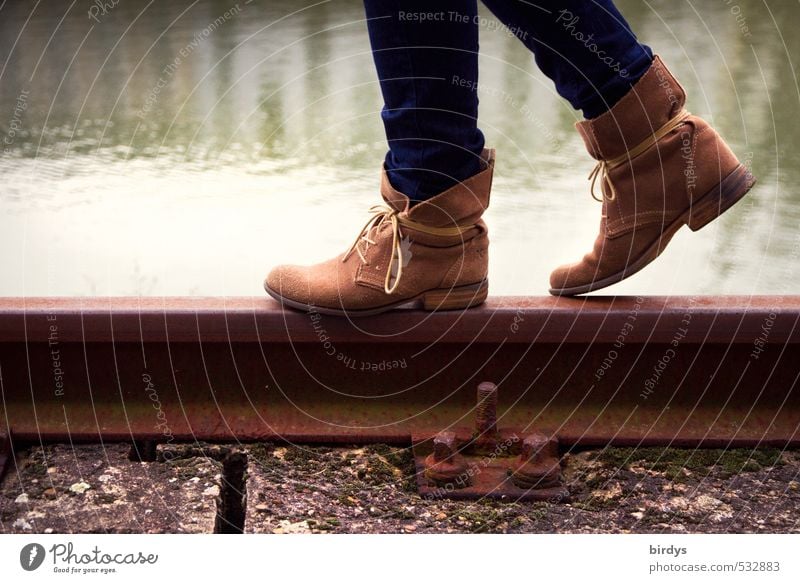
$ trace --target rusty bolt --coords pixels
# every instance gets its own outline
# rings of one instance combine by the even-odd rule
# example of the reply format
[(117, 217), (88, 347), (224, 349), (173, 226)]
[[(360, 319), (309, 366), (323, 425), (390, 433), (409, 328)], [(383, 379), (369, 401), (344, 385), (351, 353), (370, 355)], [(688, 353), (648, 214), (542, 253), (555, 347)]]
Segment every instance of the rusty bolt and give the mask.
[(455, 432), (441, 432), (434, 437), (433, 444), (433, 459), (437, 462), (444, 462), (450, 460), (456, 453), (456, 447)]
[(477, 435), (487, 437), (494, 436), (497, 432), (497, 415), (496, 411), (497, 407), (498, 391), (497, 387), (494, 383), (488, 382), (483, 382), (478, 385), (477, 392), (476, 423)]
[(538, 489), (554, 487), (559, 484), (561, 474), (557, 442), (555, 438), (550, 438), (540, 433), (534, 433), (525, 437), (522, 444), (522, 450), (511, 479), (518, 487), (526, 489)]
[(455, 432), (445, 431), (436, 435), (433, 440), (433, 453), (425, 458), (425, 476), (430, 480), (439, 485), (451, 484), (458, 489), (469, 485), (469, 477), (467, 473), (467, 465), (462, 455), (458, 452)]
[(538, 462), (549, 456), (552, 456), (552, 451), (548, 448), (551, 440), (541, 433), (533, 433), (524, 438), (522, 445), (521, 460), (533, 462)]

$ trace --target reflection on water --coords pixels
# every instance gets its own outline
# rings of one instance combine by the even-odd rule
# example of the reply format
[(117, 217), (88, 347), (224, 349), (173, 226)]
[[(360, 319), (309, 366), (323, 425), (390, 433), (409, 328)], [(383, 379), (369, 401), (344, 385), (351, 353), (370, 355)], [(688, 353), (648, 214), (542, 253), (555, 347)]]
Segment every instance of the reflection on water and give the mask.
[[(307, 7), (287, 0), (150, 2), (126, 0), (89, 18), (90, 2), (56, 4), (4, 3), (0, 18), (0, 134), (5, 151), (0, 159), (0, 295), (258, 295), (266, 269), (277, 262), (313, 262), (347, 247), (377, 198), (378, 170), (385, 148), (379, 116), (381, 101), (367, 41), (361, 1), (335, 0)], [(616, 293), (800, 293), (800, 191), (800, 91), (794, 65), (800, 55), (800, 41), (792, 26), (800, 17), (798, 3), (739, 0), (735, 11), (727, 2), (693, 4), (662, 1), (619, 3), (639, 35), (665, 57), (689, 91), (689, 109), (710, 119), (761, 180), (750, 197), (700, 233), (680, 232), (663, 257), (636, 277), (610, 289)], [(492, 233), (492, 294), (545, 294), (550, 268), (580, 258), (594, 240), (600, 209), (589, 197), (585, 177), (592, 165), (571, 125), (579, 118), (555, 93), (522, 45), (503, 31), (488, 27), (481, 32), (481, 119), (488, 143), (498, 149), (497, 175), (488, 220)]]

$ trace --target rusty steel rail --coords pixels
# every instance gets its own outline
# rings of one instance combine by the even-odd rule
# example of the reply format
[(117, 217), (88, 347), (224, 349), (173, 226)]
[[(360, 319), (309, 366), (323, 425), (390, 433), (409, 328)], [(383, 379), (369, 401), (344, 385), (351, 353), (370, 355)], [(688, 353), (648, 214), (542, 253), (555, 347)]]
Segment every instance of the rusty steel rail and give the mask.
[(296, 442), (373, 442), (406, 443), (474, 424), (476, 387), (481, 380), (498, 384), (497, 425), (524, 435), (534, 430), (556, 437), (560, 446), (630, 445), (731, 446), (800, 446), (800, 360), (800, 296), (700, 297), (491, 298), (484, 306), (466, 311), (433, 313), (402, 309), (372, 318), (352, 320), (285, 310), (267, 298), (0, 298), (0, 434), (10, 432), (14, 442), (173, 441), (244, 441), (284, 439)]

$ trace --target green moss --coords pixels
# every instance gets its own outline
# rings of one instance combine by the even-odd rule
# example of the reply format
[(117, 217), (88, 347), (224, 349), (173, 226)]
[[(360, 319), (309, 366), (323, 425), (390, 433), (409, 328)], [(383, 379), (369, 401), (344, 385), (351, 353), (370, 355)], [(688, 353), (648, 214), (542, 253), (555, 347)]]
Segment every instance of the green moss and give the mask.
[(28, 462), (26, 465), (24, 470), (27, 477), (41, 477), (47, 475), (47, 465), (37, 462)]
[(402, 520), (414, 520), (418, 517), (416, 514), (410, 511), (403, 509), (400, 509), (389, 512), (386, 517), (399, 519)]
[(378, 457), (377, 459), (371, 459), (367, 465), (367, 474), (365, 478), (365, 481), (377, 484), (390, 483), (396, 481), (395, 468)]
[(497, 531), (505, 518), (504, 513), (508, 508), (492, 500), (482, 500), (459, 512), (457, 516), (465, 518), (469, 531), (473, 533), (483, 533)]
[(408, 493), (412, 493), (417, 492), (417, 488), (416, 479), (414, 475), (404, 477), (400, 484), (401, 490)]
[(364, 448), (365, 452), (376, 454), (381, 456), (385, 456), (390, 455), (394, 452), (394, 449), (386, 444), (380, 443), (368, 445)]
[(396, 475), (397, 469), (392, 464), (388, 463), (384, 457), (379, 455), (371, 455), (364, 460), (365, 464), (365, 468), (360, 468), (356, 475), (363, 481), (372, 484), (379, 485), (396, 482), (398, 476)]
[(630, 469), (632, 465), (640, 465), (649, 470), (662, 471), (669, 479), (678, 479), (684, 477), (684, 469), (701, 477), (706, 476), (715, 471), (722, 477), (727, 477), (744, 472), (758, 471), (764, 468), (782, 465), (781, 450), (772, 448), (754, 450), (746, 449), (688, 449), (655, 447), (633, 448), (617, 448), (611, 447), (598, 452), (593, 459), (616, 469)]
[(358, 501), (354, 498), (348, 494), (344, 494), (338, 495), (337, 501), (340, 505), (344, 506), (353, 507), (358, 506)]
[(413, 455), (410, 448), (393, 448), (384, 444), (374, 444), (364, 448), (368, 455), (366, 460), (366, 467), (358, 470), (356, 475), (360, 479), (373, 484), (399, 484), (402, 490), (411, 492), (415, 490)]
[(274, 447), (272, 443), (257, 443), (248, 446), (248, 455), (260, 465), (273, 465), (276, 461), (280, 461), (273, 455)]
[(587, 501), (575, 501), (570, 503), (571, 507), (579, 510), (590, 511), (595, 511), (599, 509), (597, 505), (594, 504), (592, 500)]
[(49, 448), (35, 447), (29, 450), (24, 463), (22, 473), (27, 478), (38, 478), (47, 475)]
[(531, 520), (536, 521), (541, 520), (545, 518), (547, 514), (547, 509), (542, 507), (538, 507), (531, 510), (527, 513), (527, 517)]
[(117, 500), (118, 498), (116, 495), (104, 492), (100, 492), (95, 495), (95, 499), (101, 504), (111, 504)]
[(207, 461), (203, 458), (178, 458), (165, 463), (174, 470), (175, 476), (182, 480), (188, 480), (198, 475), (200, 469)]
[(309, 466), (318, 459), (318, 455), (312, 450), (297, 446), (292, 447), (288, 447), (284, 456), (284, 461), (292, 464), (298, 469), (302, 469)]
[[(607, 484), (608, 481), (613, 472), (603, 470), (599, 468), (593, 471), (590, 471), (579, 477), (579, 487), (585, 487), (591, 490), (600, 488)], [(615, 469), (621, 466), (614, 466)]]
[(411, 448), (397, 448), (391, 447), (385, 444), (375, 444), (364, 448), (367, 452), (375, 454), (383, 458), (388, 463), (404, 472), (410, 468), (413, 469), (413, 461), (414, 463), (413, 453)]

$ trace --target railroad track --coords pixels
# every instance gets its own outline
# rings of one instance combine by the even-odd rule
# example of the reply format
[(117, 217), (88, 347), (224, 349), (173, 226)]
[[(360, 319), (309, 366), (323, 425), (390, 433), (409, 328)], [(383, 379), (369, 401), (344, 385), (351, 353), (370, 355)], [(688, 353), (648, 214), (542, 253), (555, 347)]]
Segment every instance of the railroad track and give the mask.
[[(420, 460), (432, 453), (433, 437), (453, 432), (457, 451), (486, 456), (486, 444), (473, 451), (476, 435), (518, 439), (509, 451), (518, 457), (530, 435), (546, 436), (548, 451), (588, 446), (622, 445), (626, 446), (745, 447), (800, 445), (800, 296), (491, 298), (484, 306), (466, 311), (431, 313), (403, 309), (372, 318), (353, 320), (282, 310), (276, 302), (263, 298), (0, 298), (0, 443), (84, 442), (130, 441), (151, 452), (157, 443), (285, 440), (297, 443), (414, 443)], [(486, 380), (497, 386), (494, 428), (475, 430), (476, 386)]]

